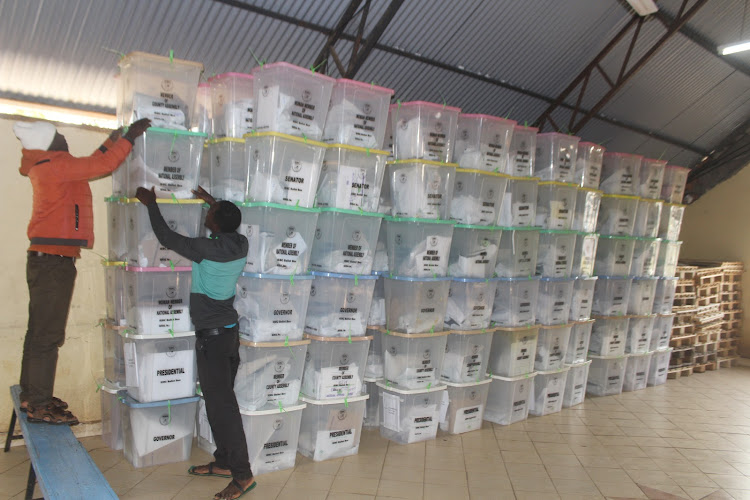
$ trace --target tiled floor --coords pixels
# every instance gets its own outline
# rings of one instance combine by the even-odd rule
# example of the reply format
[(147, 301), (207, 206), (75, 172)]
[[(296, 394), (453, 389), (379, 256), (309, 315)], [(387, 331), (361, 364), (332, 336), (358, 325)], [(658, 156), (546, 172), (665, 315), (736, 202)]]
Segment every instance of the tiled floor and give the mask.
[[(750, 368), (738, 367), (669, 381), (666, 385), (612, 397), (587, 399), (583, 405), (552, 415), (505, 427), (487, 424), (479, 431), (460, 436), (440, 436), (435, 441), (403, 446), (381, 439), (377, 431), (364, 432), (358, 456), (317, 463), (299, 456), (296, 470), (259, 476), (257, 489), (244, 499), (364, 499), (407, 498), (431, 500), (484, 499), (588, 499), (601, 498), (702, 499), (750, 499)], [(124, 499), (208, 499), (226, 484), (226, 480), (189, 477), (186, 473), (188, 462), (135, 470), (116, 452), (106, 449), (99, 438), (87, 438), (83, 441), (117, 493)], [(17, 447), (7, 454), (0, 453), (0, 498), (23, 498), (28, 464), (25, 448)], [(207, 462), (210, 456), (195, 448), (192, 459), (196, 463)]]

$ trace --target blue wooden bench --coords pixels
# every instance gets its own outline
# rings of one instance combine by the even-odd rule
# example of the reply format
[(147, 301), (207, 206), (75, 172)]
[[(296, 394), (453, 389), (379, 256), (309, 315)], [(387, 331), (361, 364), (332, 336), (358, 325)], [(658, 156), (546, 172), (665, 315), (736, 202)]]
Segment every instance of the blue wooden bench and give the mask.
[[(10, 388), (14, 408), (4, 450), (8, 453), (12, 439), (24, 438), (31, 462), (25, 499), (32, 499), (35, 484), (38, 483), (45, 499), (57, 499), (64, 500), (84, 498), (99, 499), (114, 499), (118, 498), (86, 450), (76, 438), (69, 426), (31, 423), (27, 421), (26, 414), (20, 411), (20, 385), (15, 385)], [(14, 435), (16, 422), (20, 425), (21, 435)]]

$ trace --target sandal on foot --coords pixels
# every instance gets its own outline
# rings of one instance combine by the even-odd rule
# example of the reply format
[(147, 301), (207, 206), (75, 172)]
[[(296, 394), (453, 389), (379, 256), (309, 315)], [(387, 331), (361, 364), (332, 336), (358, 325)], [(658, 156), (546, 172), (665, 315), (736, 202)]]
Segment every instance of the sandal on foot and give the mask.
[[(52, 397), (50, 404), (51, 404), (60, 409), (65, 410), (68, 408), (68, 403), (56, 397)], [(22, 401), (20, 407), (21, 412), (26, 413), (29, 405), (28, 401)]]
[[(211, 462), (204, 466), (191, 466), (188, 470), (188, 474), (195, 476), (212, 477), (230, 478), (233, 476), (230, 474), (223, 474), (212, 472), (216, 462)], [(200, 473), (195, 470), (199, 467), (208, 467), (208, 473)]]
[(69, 411), (64, 410), (51, 403), (42, 407), (36, 407), (29, 404), (27, 408), (27, 420), (31, 423), (45, 423), (55, 425), (67, 425), (71, 426), (79, 424), (79, 420)]
[(218, 496), (222, 493), (230, 486), (234, 486), (238, 491), (239, 495), (231, 497), (227, 500), (235, 500), (243, 496), (252, 490), (257, 486), (257, 482), (253, 480), (248, 486), (243, 489), (243, 487), (236, 479), (232, 479), (229, 485), (225, 489), (218, 493), (214, 496), (214, 500), (223, 500), (227, 497)]

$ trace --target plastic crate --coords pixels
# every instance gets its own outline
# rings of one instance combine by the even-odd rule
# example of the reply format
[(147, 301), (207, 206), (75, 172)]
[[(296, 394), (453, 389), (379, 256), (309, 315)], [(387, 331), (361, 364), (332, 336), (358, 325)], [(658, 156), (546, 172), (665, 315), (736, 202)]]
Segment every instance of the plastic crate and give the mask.
[(323, 138), (324, 142), (375, 149), (382, 149), (384, 137), (389, 116), (389, 103), (394, 90), (363, 82), (341, 78), (336, 80), (330, 96), (330, 105), (324, 127)]
[(409, 219), (386, 217), (383, 223), (386, 229), (386, 244), (388, 259), (388, 267), (390, 274), (398, 276), (415, 277), (424, 277), (445, 276), (448, 271), (448, 265), (454, 228), (452, 221), (437, 221), (422, 219)]
[(582, 187), (592, 189), (599, 189), (603, 159), (605, 148), (597, 144), (589, 142), (579, 142), (578, 147), (576, 164), (573, 176), (574, 182)]
[(253, 75), (240, 73), (223, 73), (207, 79), (211, 87), (213, 135), (219, 138), (227, 137), (240, 138), (254, 129), (254, 110), (255, 106), (254, 85)]
[(382, 337), (382, 349), (384, 365), (384, 378), (388, 386), (406, 390), (425, 390), (440, 382), (446, 350), (447, 332), (438, 333), (406, 334), (392, 332)]
[(498, 278), (491, 318), (492, 324), (507, 327), (529, 326), (535, 324), (539, 287), (539, 277), (530, 278)]
[(509, 173), (509, 154), (513, 132), (516, 122), (511, 120), (480, 114), (460, 114), (458, 118), (455, 145), (452, 157), (452, 161), (459, 164), (463, 168), (477, 169), (489, 172)]
[(529, 227), (535, 225), (536, 217), (539, 179), (534, 177), (509, 177), (499, 216), (498, 224), (505, 227)]
[(604, 154), (600, 187), (605, 193), (615, 195), (627, 195), (634, 196), (638, 195), (638, 188), (640, 180), (640, 173), (643, 157), (639, 155), (622, 153), (608, 152)]
[(435, 439), (440, 419), (440, 408), (444, 390), (447, 386), (439, 386), (424, 390), (403, 390), (388, 386), (382, 382), (377, 382), (380, 392), (382, 419), (380, 429), (381, 436), (400, 444), (408, 444)]
[(518, 229), (504, 229), (501, 235), (495, 272), (499, 277), (510, 278), (535, 276), (540, 235), (538, 227)]
[(572, 227), (577, 199), (577, 187), (573, 184), (565, 184), (557, 182), (544, 182), (539, 182), (535, 221), (535, 225), (547, 229), (551, 229), (570, 230)]
[(553, 132), (537, 134), (536, 140), (536, 163), (534, 167), (534, 175), (545, 181), (552, 181), (570, 183), (575, 181), (575, 171), (577, 160), (577, 154), (580, 138), (562, 133)]
[(534, 381), (535, 373), (531, 373), (513, 377), (491, 376), (492, 381), (489, 388), (486, 407), (483, 419), (501, 425), (507, 425), (526, 420), (528, 416), (529, 410), (534, 394)]
[(456, 172), (456, 177), (453, 196), (450, 206), (450, 217), (458, 223), (463, 224), (486, 226), (494, 226), (498, 221), (509, 178), (505, 175), (475, 170), (470, 170), (459, 168)]
[(377, 276), (371, 275), (355, 275), (319, 272), (313, 271), (315, 279), (311, 288), (304, 330), (307, 334), (328, 337), (359, 337), (365, 335), (372, 297)]
[(315, 201), (316, 207), (322, 207), (377, 212), (386, 166), (388, 152), (375, 149), (367, 149), (339, 144), (335, 144), (328, 147), (325, 153), (317, 188)]
[(391, 105), (391, 116), (394, 139), (394, 156), (398, 159), (422, 159), (440, 162), (449, 162), (452, 157), (457, 128), (458, 117), (461, 110), (457, 108), (423, 101), (411, 101)]
[(396, 217), (449, 220), (451, 216), (451, 204), (454, 192), (457, 165), (426, 160), (404, 159), (387, 163), (386, 173), (383, 183), (388, 183), (391, 203), (391, 214)]
[(332, 208), (323, 208), (319, 214), (309, 266), (312, 270), (337, 273), (358, 274), (370, 274), (373, 267), (378, 236), (382, 218), (382, 214)]
[(448, 274), (452, 276), (458, 276), (470, 278), (491, 278), (494, 274), (502, 231), (498, 226), (484, 226), (458, 225), (454, 226), (451, 242), (448, 269)]
[(303, 409), (298, 442), (298, 452), (314, 461), (321, 461), (354, 455), (358, 453), (365, 410), (368, 395), (361, 395), (342, 399), (320, 401), (301, 396), (301, 401), (308, 405)]
[(370, 337), (335, 338), (311, 336), (306, 336), (311, 342), (307, 347), (303, 373), (301, 393), (316, 400), (337, 400), (341, 398), (352, 398), (361, 394), (369, 345)]

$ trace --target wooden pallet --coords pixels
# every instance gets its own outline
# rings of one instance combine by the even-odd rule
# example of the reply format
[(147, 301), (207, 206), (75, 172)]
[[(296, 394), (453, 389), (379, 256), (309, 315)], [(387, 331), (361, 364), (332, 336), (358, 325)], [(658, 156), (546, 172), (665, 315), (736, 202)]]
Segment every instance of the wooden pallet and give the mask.
[(720, 332), (716, 331), (696, 331), (697, 339), (698, 343), (714, 343), (718, 341), (720, 337)]
[(673, 308), (696, 308), (696, 297), (695, 293), (676, 293), (673, 302)]
[(721, 290), (721, 282), (716, 282), (705, 285), (701, 285), (696, 288), (696, 296), (701, 297), (718, 296)]
[(723, 312), (736, 311), (742, 311), (742, 304), (740, 301), (736, 301), (727, 299), (721, 299), (721, 309)]
[(674, 348), (691, 347), (697, 342), (697, 335), (693, 334), (694, 335), (688, 335), (675, 337), (674, 335), (671, 337), (669, 345)]
[(691, 308), (683, 311), (676, 311), (675, 316), (673, 321), (673, 325), (694, 324), (694, 320), (695, 308)]
[(716, 268), (709, 268), (696, 272), (694, 280), (698, 287), (723, 282), (724, 273), (720, 269)]
[(668, 370), (667, 379), (675, 379), (686, 376), (692, 375), (694, 369), (693, 365), (688, 367), (684, 367), (672, 369)]
[(732, 311), (727, 311), (723, 313), (723, 318), (725, 322), (730, 322), (742, 320), (743, 312), (742, 310), (734, 310)]
[(676, 285), (675, 292), (680, 294), (687, 293), (695, 294), (696, 290), (694, 280), (678, 280)]
[(672, 334), (673, 338), (676, 337), (682, 337), (694, 335), (696, 334), (695, 329), (695, 324), (682, 324), (680, 325), (673, 325), (672, 330)]
[(714, 361), (710, 362), (707, 362), (703, 364), (699, 365), (696, 364), (693, 368), (693, 373), (703, 373), (706, 371), (713, 371), (717, 369), (717, 363)]
[(695, 303), (698, 307), (703, 306), (707, 306), (713, 304), (720, 305), (721, 301), (718, 293), (714, 295), (710, 295), (702, 297), (697, 297)]
[[(721, 286), (721, 291), (729, 293), (741, 293), (741, 281), (728, 281), (725, 279)], [(726, 274), (725, 277), (726, 279)]]
[(698, 270), (698, 266), (682, 265), (678, 265), (676, 269), (676, 276), (681, 280), (694, 280), (695, 274)]
[(737, 356), (731, 356), (727, 357), (719, 357), (717, 361), (717, 369), (726, 368), (732, 367), (732, 366), (736, 365), (738, 358)]
[(717, 355), (719, 359), (724, 358), (737, 357), (738, 353), (736, 348), (729, 348), (727, 349), (718, 349), (717, 351)]

